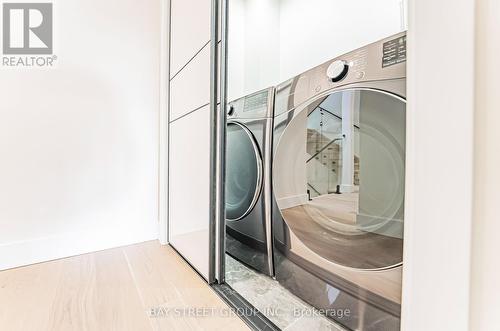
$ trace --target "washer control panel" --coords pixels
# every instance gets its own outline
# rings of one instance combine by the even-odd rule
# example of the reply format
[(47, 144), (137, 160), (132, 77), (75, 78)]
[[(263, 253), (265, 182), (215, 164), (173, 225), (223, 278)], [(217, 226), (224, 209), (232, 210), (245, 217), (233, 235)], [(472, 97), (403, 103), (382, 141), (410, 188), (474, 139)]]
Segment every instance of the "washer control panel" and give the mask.
[(327, 75), (332, 81), (333, 82), (338, 82), (342, 80), (347, 74), (349, 70), (349, 65), (346, 61), (342, 60), (336, 60), (330, 64), (327, 70)]

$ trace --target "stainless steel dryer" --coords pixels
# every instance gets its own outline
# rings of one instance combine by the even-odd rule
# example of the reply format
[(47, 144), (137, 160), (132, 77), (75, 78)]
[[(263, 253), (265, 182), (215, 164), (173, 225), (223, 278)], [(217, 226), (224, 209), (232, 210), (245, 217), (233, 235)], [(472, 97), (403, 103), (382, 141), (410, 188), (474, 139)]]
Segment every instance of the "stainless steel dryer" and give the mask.
[(226, 156), (226, 252), (238, 260), (267, 275), (273, 275), (273, 265), (271, 223), (271, 163), (273, 119), (274, 89), (270, 88), (231, 102), (228, 109)]
[(400, 320), (405, 178), (406, 112), (406, 34), (401, 33), (346, 54), (321, 65), (276, 87), (273, 164), (273, 224), (276, 279), (292, 292), (347, 328), (354, 330), (399, 330)]

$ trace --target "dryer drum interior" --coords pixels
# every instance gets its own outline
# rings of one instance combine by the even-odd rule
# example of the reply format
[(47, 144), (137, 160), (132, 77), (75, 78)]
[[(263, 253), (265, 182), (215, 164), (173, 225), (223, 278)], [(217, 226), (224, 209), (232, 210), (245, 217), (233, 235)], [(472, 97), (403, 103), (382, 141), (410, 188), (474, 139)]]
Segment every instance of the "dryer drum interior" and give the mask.
[(405, 100), (398, 96), (377, 90), (359, 88), (336, 91), (309, 104), (289, 122), (281, 137), (275, 152), (275, 194), (278, 206), (287, 225), (305, 246), (329, 262), (354, 269), (373, 270), (391, 268), (402, 263), (405, 174)]

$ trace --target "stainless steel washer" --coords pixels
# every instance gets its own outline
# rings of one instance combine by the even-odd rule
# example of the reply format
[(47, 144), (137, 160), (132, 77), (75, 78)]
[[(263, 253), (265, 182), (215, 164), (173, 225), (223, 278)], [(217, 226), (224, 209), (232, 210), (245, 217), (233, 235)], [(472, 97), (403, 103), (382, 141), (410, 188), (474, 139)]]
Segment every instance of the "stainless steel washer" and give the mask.
[(282, 285), (344, 326), (353, 330), (399, 330), (400, 317), (404, 214), (406, 122), (406, 34), (401, 33), (346, 54), (302, 74), (278, 86), (276, 90), (274, 132), (273, 171), (273, 223), (276, 278)]
[(241, 262), (267, 275), (273, 275), (273, 265), (271, 223), (271, 163), (273, 119), (274, 89), (270, 88), (234, 101), (229, 103), (228, 112), (226, 155), (226, 252)]

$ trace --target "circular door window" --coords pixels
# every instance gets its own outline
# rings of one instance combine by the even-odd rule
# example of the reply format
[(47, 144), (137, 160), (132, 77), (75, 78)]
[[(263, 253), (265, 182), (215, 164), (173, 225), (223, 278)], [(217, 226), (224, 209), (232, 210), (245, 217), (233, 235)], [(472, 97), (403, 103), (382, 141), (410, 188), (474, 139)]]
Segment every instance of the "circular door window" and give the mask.
[(368, 270), (386, 269), (402, 264), (405, 177), (406, 101), (396, 95), (372, 89), (351, 89), (334, 92), (295, 110), (293, 116), (288, 116), (288, 122), (279, 141), (274, 157), (274, 193), (282, 215), (288, 227), (301, 242), (314, 252), (329, 261), (346, 267)]
[(226, 189), (226, 216), (229, 221), (236, 221), (242, 219), (251, 212), (259, 197), (262, 185), (262, 162), (259, 149), (250, 131), (241, 124), (234, 122), (229, 122), (227, 128), (226, 161), (226, 181), (225, 185)]

